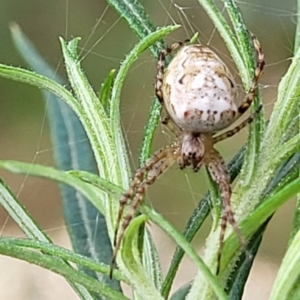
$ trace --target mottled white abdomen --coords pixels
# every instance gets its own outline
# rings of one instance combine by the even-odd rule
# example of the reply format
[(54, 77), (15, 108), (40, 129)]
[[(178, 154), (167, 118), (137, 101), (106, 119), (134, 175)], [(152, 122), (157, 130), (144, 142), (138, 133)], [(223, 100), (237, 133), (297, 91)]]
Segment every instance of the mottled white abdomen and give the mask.
[(175, 123), (184, 131), (203, 132), (212, 132), (220, 130), (228, 126), (234, 121), (237, 114), (236, 95), (236, 89), (234, 80), (226, 66), (218, 56), (213, 51), (206, 47), (199, 45), (189, 45), (180, 49), (170, 64), (164, 76), (162, 88), (163, 97), (166, 109)]

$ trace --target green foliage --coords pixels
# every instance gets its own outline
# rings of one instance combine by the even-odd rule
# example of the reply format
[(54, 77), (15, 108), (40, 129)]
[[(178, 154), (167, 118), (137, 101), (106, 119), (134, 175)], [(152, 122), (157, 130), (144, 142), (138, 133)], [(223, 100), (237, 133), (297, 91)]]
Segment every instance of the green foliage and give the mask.
[[(103, 83), (99, 96), (94, 92), (81, 67), (77, 51), (78, 37), (69, 42), (60, 39), (71, 92), (65, 88), (61, 79), (53, 76), (53, 70), (48, 66), (16, 25), (12, 27), (13, 36), (18, 49), (37, 73), (15, 67), (0, 65), (0, 76), (15, 81), (26, 83), (44, 90), (44, 96), (50, 101), (49, 112), (53, 144), (57, 146), (73, 137), (74, 141), (85, 137), (86, 143), (69, 143), (68, 149), (55, 152), (58, 169), (12, 161), (0, 161), (0, 167), (14, 173), (23, 173), (55, 180), (61, 184), (66, 223), (69, 229), (74, 251), (68, 251), (54, 245), (38, 226), (26, 210), (18, 201), (4, 182), (0, 181), (0, 202), (29, 239), (0, 238), (0, 253), (37, 264), (65, 277), (81, 299), (128, 299), (122, 292), (119, 282), (124, 282), (132, 288), (135, 299), (200, 299), (241, 299), (244, 287), (265, 228), (273, 213), (300, 190), (299, 166), (299, 149), (298, 124), (292, 120), (299, 115), (298, 101), (300, 94), (300, 50), (296, 47), (295, 55), (287, 72), (278, 88), (278, 98), (269, 122), (266, 127), (263, 113), (251, 124), (248, 143), (235, 157), (229, 166), (232, 182), (241, 170), (232, 198), (236, 219), (245, 237), (249, 238), (248, 250), (252, 255), (251, 259), (243, 252), (235, 233), (229, 227), (223, 250), (220, 275), (214, 275), (218, 247), (219, 221), (217, 217), (207, 240), (204, 255), (200, 257), (190, 243), (209, 213), (212, 203), (218, 203), (214, 190), (202, 199), (188, 221), (182, 235), (157, 212), (143, 204), (140, 208), (141, 215), (135, 218), (128, 228), (117, 259), (118, 270), (114, 270), (114, 280), (108, 278), (110, 258), (112, 253), (111, 245), (118, 208), (119, 197), (129, 184), (130, 172), (127, 153), (120, 123), (120, 107), (122, 85), (130, 67), (143, 51), (149, 49), (156, 58), (163, 45), (161, 39), (179, 26), (169, 26), (156, 30), (140, 3), (133, 1), (108, 0), (109, 4), (123, 17), (141, 40), (126, 57), (117, 72), (111, 71)], [(249, 88), (255, 65), (255, 58), (251, 40), (239, 9), (234, 0), (223, 0), (231, 24), (227, 23), (220, 10), (209, 0), (199, 0), (226, 44), (240, 74), (245, 90)], [(271, 300), (288, 299), (298, 299), (299, 293), (297, 286), (300, 275), (299, 236), (298, 213), (296, 219), (292, 238), (271, 295)], [(148, 218), (174, 239), (178, 246), (175, 252), (165, 279), (162, 275), (156, 249), (148, 230), (143, 231), (143, 246), (141, 250), (139, 239), (140, 228)], [(183, 287), (170, 297), (170, 290), (183, 255), (187, 255), (198, 268), (198, 273), (191, 284)], [(151, 146), (155, 129), (159, 121), (160, 109), (158, 102), (153, 102), (145, 129), (140, 158), (141, 165), (151, 154)], [(102, 221), (96, 227), (86, 221), (97, 218)], [(262, 103), (258, 92), (253, 108), (257, 108)], [(100, 232), (95, 240), (90, 238), (94, 231)], [(80, 222), (87, 225), (75, 228), (72, 224)], [(71, 127), (66, 125), (66, 120), (71, 120)], [(69, 262), (77, 263), (78, 268), (73, 267)], [(217, 207), (213, 213), (219, 214)]]

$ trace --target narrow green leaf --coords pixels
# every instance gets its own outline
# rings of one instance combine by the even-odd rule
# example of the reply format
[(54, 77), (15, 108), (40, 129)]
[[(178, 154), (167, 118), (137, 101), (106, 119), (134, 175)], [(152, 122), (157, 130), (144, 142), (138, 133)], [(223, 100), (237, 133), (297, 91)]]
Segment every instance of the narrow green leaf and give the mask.
[[(230, 299), (232, 298), (241, 299), (244, 287), (246, 283), (246, 274), (250, 272), (250, 268), (256, 252), (258, 248), (264, 231), (267, 224), (272, 217), (272, 215), (254, 234), (248, 242), (248, 246), (247, 246), (250, 256), (254, 251), (254, 254), (251, 259), (242, 252), (236, 263), (236, 265), (232, 273), (228, 277), (226, 285), (226, 289), (230, 290)], [(264, 193), (264, 198), (272, 193), (276, 193), (288, 184), (298, 177), (299, 156), (298, 152), (284, 164), (280, 168), (274, 178), (270, 183)]]
[(148, 119), (143, 131), (143, 139), (139, 157), (139, 165), (142, 166), (150, 156), (152, 148), (152, 144), (154, 136), (154, 133), (160, 120), (161, 106), (161, 105), (155, 97), (152, 101), (151, 105)]
[(152, 238), (151, 233), (145, 226), (145, 224), (140, 225), (139, 238), (141, 234), (145, 234), (146, 238), (143, 239), (142, 243), (139, 243), (139, 248), (144, 247), (143, 256), (143, 260), (142, 258), (144, 268), (147, 270), (148, 275), (158, 291), (161, 291), (161, 289), (163, 278), (160, 262), (160, 258), (157, 251), (155, 243)]
[(190, 42), (188, 43), (193, 44), (197, 43), (197, 40), (199, 36), (199, 33), (197, 32), (190, 38)]
[(99, 94), (99, 100), (107, 114), (108, 117), (110, 114), (110, 101), (112, 88), (114, 83), (115, 75), (116, 70), (114, 69), (110, 71), (106, 79), (101, 85), (101, 90)]
[[(124, 158), (116, 155), (116, 146), (111, 139), (110, 133), (110, 129), (107, 125), (106, 117), (100, 118), (104, 111), (97, 108), (95, 104), (101, 105), (101, 103), (97, 100), (84, 75), (80, 68), (76, 53), (71, 52), (76, 48), (77, 41), (74, 41), (67, 45), (62, 41), (63, 51), (72, 85), (78, 99), (75, 99), (72, 95), (59, 85), (52, 81), (44, 77), (22, 69), (5, 67), (0, 66), (0, 76), (20, 81), (27, 82), (31, 84), (47, 90), (62, 98), (71, 106), (79, 117), (84, 126), (91, 144), (99, 170), (103, 178), (122, 186), (128, 186), (128, 167)], [(99, 197), (92, 197), (92, 201), (102, 212), (106, 212), (109, 231), (112, 235), (116, 213), (118, 209), (117, 205), (118, 201), (111, 201), (105, 192), (100, 199), (105, 206), (99, 205)], [(137, 291), (141, 285), (139, 279), (129, 270), (123, 269), (123, 272), (131, 279), (131, 283)], [(117, 258), (119, 267), (122, 268), (122, 262)], [(97, 194), (99, 191), (92, 190)]]
[[(204, 198), (200, 200), (196, 208), (189, 219), (184, 230), (183, 235), (187, 242), (191, 242), (201, 227), (203, 223), (208, 215), (211, 209), (211, 203), (209, 193)], [(169, 295), (172, 285), (180, 264), (185, 253), (185, 252), (181, 246), (177, 245), (175, 252), (172, 258), (171, 264), (164, 281), (162, 288), (162, 293), (166, 298)]]
[[(121, 135), (121, 126), (117, 130), (117, 135), (114, 135), (114, 132), (109, 124), (110, 121), (94, 92), (88, 83), (87, 79), (80, 67), (79, 61), (75, 59), (78, 57), (74, 52), (77, 44), (77, 40), (73, 40), (67, 44), (61, 40), (67, 70), (70, 82), (78, 100), (83, 107), (85, 112), (85, 116), (82, 116), (85, 121), (84, 125), (92, 147), (100, 174), (103, 179), (110, 181), (120, 186), (125, 187), (129, 186), (129, 167), (128, 158), (126, 154), (126, 148)], [(109, 234), (111, 239), (113, 238), (116, 218), (119, 207), (119, 200), (104, 192), (100, 200), (102, 201)], [(121, 256), (117, 256), (117, 264), (124, 275), (130, 279), (130, 284), (137, 294), (144, 295), (143, 282), (131, 269), (127, 268), (123, 261)], [(116, 78), (114, 85), (118, 84)], [(118, 114), (116, 109), (111, 116), (115, 113)], [(92, 202), (97, 199), (91, 199)]]
[[(291, 243), (294, 237), (300, 228), (300, 194), (297, 195), (296, 206), (294, 212), (293, 222), (292, 224), (292, 228), (289, 240), (289, 244)], [(300, 1), (298, 0), (297, 1), (297, 13), (296, 11), (297, 18), (295, 35), (294, 50), (294, 55), (298, 52), (300, 44)], [(298, 122), (298, 131), (300, 131), (300, 122)], [(300, 110), (299, 103), (298, 105), (298, 111)]]
[(299, 252), (300, 244), (300, 231), (298, 231), (290, 245), (285, 255), (277, 275), (275, 282), (274, 282), (272, 291), (269, 299), (272, 300), (290, 300), (290, 299), (294, 300), (298, 299), (299, 293), (300, 267), (299, 269), (300, 263), (300, 250)]
[[(256, 55), (253, 44), (252, 39), (244, 21), (241, 12), (239, 8), (234, 0), (223, 0), (226, 9), (231, 21), (235, 33), (235, 37), (238, 43), (238, 50), (242, 57), (247, 69), (249, 81), (244, 83), (244, 88), (246, 92), (249, 90), (252, 79), (253, 78), (256, 66)], [(265, 128), (265, 120), (263, 112), (263, 108), (250, 126), (250, 132), (247, 150), (245, 156), (245, 164), (241, 171), (240, 180), (245, 185), (249, 184), (255, 171), (258, 162), (256, 158), (258, 153)], [(262, 104), (259, 90), (257, 90), (256, 97), (252, 106), (252, 112), (255, 112)]]
[(190, 283), (185, 285), (179, 289), (171, 296), (170, 300), (184, 300), (191, 286), (191, 284)]
[[(115, 197), (119, 195), (122, 190), (120, 187), (116, 186), (112, 183), (102, 179), (97, 179), (95, 175), (82, 171), (83, 172), (74, 172), (74, 171), (67, 173), (62, 172), (50, 167), (48, 167), (12, 161), (0, 161), (0, 167), (12, 172), (17, 173), (30, 174), (28, 175), (43, 177), (47, 178), (67, 184), (75, 188), (79, 191), (85, 196), (95, 205), (99, 208), (100, 211), (103, 210), (103, 204), (99, 203), (101, 193), (100, 189), (104, 190), (101, 192), (112, 192)], [(127, 277), (132, 285), (139, 284), (138, 288), (135, 289), (139, 295), (143, 295), (145, 293), (143, 279), (147, 273), (143, 268), (144, 275), (140, 277), (133, 270), (129, 269), (137, 278), (136, 284), (133, 277)], [(127, 247), (123, 246), (122, 249)]]
[[(24, 239), (8, 238), (0, 238), (1, 243), (8, 243), (16, 246), (39, 250), (44, 254), (48, 254), (62, 259), (64, 260), (73, 262), (79, 265), (84, 266), (96, 272), (100, 272), (105, 274), (109, 274), (110, 270), (110, 266), (103, 263), (99, 263), (92, 259), (88, 257), (78, 254), (74, 253), (74, 252), (50, 243), (43, 242), (35, 240)], [(128, 283), (128, 281), (118, 270), (114, 270), (114, 277), (119, 280), (125, 282), (123, 283)]]
[(50, 270), (58, 274), (63, 276), (67, 279), (83, 286), (92, 292), (102, 295), (107, 299), (116, 300), (124, 300), (129, 298), (124, 296), (120, 293), (108, 287), (104, 284), (91, 277), (90, 277), (66, 264), (63, 264), (60, 259), (34, 251), (30, 250), (29, 248), (25, 248), (14, 245), (13, 239), (9, 241), (5, 239), (4, 240), (0, 239), (0, 253), (9, 256), (23, 260), (35, 264), (39, 266)]
[(102, 178), (101, 178), (97, 175), (84, 171), (74, 171), (74, 170), (66, 172), (80, 179), (85, 182), (89, 183), (93, 186), (97, 187), (101, 190), (108, 193), (116, 195), (116, 197), (120, 197), (124, 192), (124, 190), (120, 187)]
[(25, 207), (17, 200), (11, 191), (5, 183), (0, 179), (0, 203), (8, 213), (10, 216), (17, 224), (20, 228), (29, 238), (34, 239), (45, 242), (50, 242), (49, 238), (42, 230), (33, 219), (29, 214)]
[[(88, 185), (70, 174), (64, 173), (53, 168), (36, 165), (32, 166), (31, 164), (11, 162), (0, 161), (0, 167), (1, 167), (16, 173), (28, 173), (28, 166), (32, 167), (29, 173), (31, 175), (35, 175), (49, 178), (63, 182), (75, 187), (87, 196), (89, 194), (89, 199), (93, 198), (100, 199), (95, 195), (94, 195), (96, 187)], [(165, 220), (158, 214), (149, 209), (150, 208), (143, 207), (141, 211), (145, 211), (149, 215), (151, 220), (160, 226), (170, 234), (175, 240), (184, 250), (191, 259), (195, 261), (195, 262), (204, 273), (207, 278), (212, 285), (216, 292), (216, 294), (220, 296), (220, 299), (226, 299), (224, 297), (223, 290), (218, 287), (218, 283), (215, 277), (211, 273), (188, 242)], [(135, 253), (131, 255), (134, 256), (135, 261), (139, 255)], [(127, 249), (129, 247), (124, 246), (125, 250), (123, 251), (134, 251)], [(138, 230), (134, 222), (133, 224), (134, 228)], [(137, 222), (142, 222), (139, 218)], [(126, 239), (128, 234), (126, 233)]]
[[(61, 170), (79, 169), (97, 173), (96, 165), (91, 147), (85, 131), (79, 119), (69, 106), (52, 94), (42, 90), (43, 96), (47, 106), (47, 111), (51, 133), (51, 137), (53, 145), (54, 156), (57, 167)], [(112, 255), (111, 243), (108, 237), (105, 219), (103, 215), (92, 204), (73, 188), (65, 185), (60, 185), (62, 196), (65, 221), (72, 243), (74, 251), (81, 254), (92, 257), (97, 261), (109, 263)], [(13, 24), (11, 28), (13, 40), (18, 50), (29, 65), (37, 72), (42, 75), (52, 78), (61, 85), (66, 84), (47, 63), (41, 56), (30, 41), (22, 31), (17, 24)], [(121, 290), (115, 281), (108, 278), (100, 277), (88, 270), (84, 270), (88, 275), (98, 279), (106, 283), (117, 290)]]
[(300, 93), (300, 48), (293, 58), (292, 62), (283, 78), (280, 83), (278, 89), (278, 101), (276, 101), (273, 110), (268, 126), (264, 140), (264, 145), (261, 146), (265, 148), (268, 142), (268, 149), (266, 149), (266, 156), (269, 154), (267, 150), (272, 153), (275, 147), (284, 142), (296, 134), (292, 127), (296, 127), (298, 131), (298, 124), (292, 122), (294, 118), (298, 116), (298, 103), (295, 99), (299, 99)]
[(0, 64), (0, 77), (19, 82), (25, 83), (47, 91), (54, 94), (59, 98), (65, 101), (79, 117), (83, 114), (82, 110), (71, 93), (62, 86), (54, 81), (44, 76), (37, 74), (34, 72), (20, 68)]
[(144, 271), (144, 268), (141, 262), (139, 249), (138, 246), (138, 234), (140, 225), (146, 221), (147, 217), (145, 215), (141, 215), (133, 219), (126, 231), (123, 242), (123, 246), (121, 251), (121, 255), (124, 262), (128, 269), (132, 270), (140, 279), (142, 285), (141, 290), (143, 290), (143, 294), (138, 294), (139, 298), (143, 300), (161, 299), (162, 300), (164, 299), (159, 293), (151, 279), (150, 274), (146, 274)]
[(159, 214), (152, 209), (143, 205), (139, 209), (150, 218), (149, 219), (162, 228), (168, 235), (172, 237), (177, 244), (184, 250), (186, 254), (197, 266), (199, 270), (204, 277), (206, 281), (212, 288), (216, 296), (218, 296), (220, 300), (227, 299), (227, 296), (215, 275), (213, 275), (211, 271), (203, 261), (198, 255), (189, 242), (168, 222)]
[(109, 123), (107, 116), (95, 93), (92, 89), (84, 73), (81, 69), (77, 55), (77, 44), (79, 39), (75, 39), (66, 44), (61, 38), (61, 43), (69, 80), (76, 96), (76, 100), (85, 113), (80, 117), (85, 120), (83, 123), (91, 144), (99, 172), (101, 173), (103, 178), (109, 178), (112, 176), (117, 176), (116, 171), (116, 167), (118, 161), (109, 132), (110, 132)]
[[(188, 221), (184, 230), (183, 234), (185, 238), (188, 242), (191, 242), (202, 225), (209, 213), (211, 209), (211, 205), (210, 194), (208, 193), (199, 202), (197, 206), (191, 215)], [(168, 296), (180, 263), (182, 259), (185, 252), (184, 253), (183, 249), (178, 245), (172, 258), (171, 265), (165, 278), (162, 289), (162, 294), (166, 297)], [(243, 159), (245, 150), (245, 145), (235, 156), (229, 164), (228, 166), (230, 177), (231, 182), (233, 182), (239, 173), (240, 170), (243, 163)]]
[[(235, 37), (239, 46), (237, 49), (240, 53), (243, 58), (243, 60), (247, 67), (247, 70), (254, 70), (255, 66), (253, 54), (253, 48), (252, 41), (249, 35), (249, 31), (246, 25), (241, 12), (237, 4), (234, 0), (222, 0), (232, 23), (232, 27), (235, 33)], [(249, 81), (245, 85), (246, 88), (249, 88)], [(250, 75), (248, 79), (251, 79)]]
[[(268, 196), (266, 200), (262, 203), (250, 214), (246, 220), (242, 221), (240, 227), (245, 237), (249, 238), (277, 209), (290, 199), (298, 192), (300, 191), (300, 178), (296, 178), (284, 186), (279, 189), (274, 193)], [(224, 254), (222, 258), (224, 264), (226, 265), (231, 260), (233, 255), (239, 250), (240, 244), (237, 238), (235, 233), (230, 233), (224, 244)]]
[[(112, 6), (118, 13), (122, 18), (124, 18), (130, 27), (137, 35), (141, 39), (143, 39), (150, 34), (154, 32), (156, 28), (151, 21), (140, 2), (133, 0), (106, 0), (108, 4)], [(159, 52), (163, 48), (163, 44), (159, 43), (151, 46), (150, 50), (155, 57), (157, 57)]]
[(223, 39), (225, 44), (231, 55), (235, 63), (238, 70), (239, 76), (241, 77), (243, 84), (247, 86), (251, 79), (249, 72), (241, 55), (239, 50), (238, 43), (232, 31), (221, 12), (217, 7), (215, 3), (211, 0), (198, 0), (199, 4), (203, 7), (209, 17)]
[[(0, 203), (6, 210), (9, 214), (12, 219), (17, 223), (21, 230), (25, 233), (27, 237), (38, 240), (39, 241), (51, 243), (51, 241), (49, 238), (39, 227), (23, 206), (15, 197), (8, 187), (4, 183), (0, 178)], [(85, 288), (71, 281), (70, 280), (70, 284), (79, 296), (83, 299), (88, 300), (92, 300), (93, 298)], [(68, 266), (69, 265), (65, 262), (60, 261), (60, 264)]]
[[(170, 26), (163, 28), (159, 29), (143, 38), (133, 49), (128, 55), (125, 59), (123, 63), (116, 76), (114, 84), (111, 95), (111, 99), (110, 104), (111, 104), (110, 115), (110, 126), (114, 144), (116, 145), (116, 149), (118, 157), (123, 159), (128, 164), (127, 157), (123, 154), (126, 153), (126, 147), (123, 135), (121, 133), (120, 128), (121, 128), (119, 107), (120, 103), (121, 88), (122, 88), (124, 79), (128, 72), (131, 65), (138, 57), (141, 53), (147, 49), (156, 42), (169, 33), (174, 30), (180, 26)], [(148, 240), (144, 244), (144, 248), (147, 247), (143, 254), (144, 265), (149, 268), (146, 273), (153, 275), (153, 281), (159, 284), (161, 281), (161, 271), (155, 257), (157, 257), (156, 251), (153, 243)], [(146, 237), (150, 238), (150, 235), (146, 235)]]
[(28, 174), (31, 176), (36, 176), (51, 179), (58, 182), (67, 184), (73, 187), (80, 192), (95, 205), (99, 211), (104, 212), (104, 203), (101, 203), (100, 198), (101, 192), (98, 188), (88, 185), (81, 180), (72, 175), (56, 169), (55, 168), (39, 165), (37, 164), (33, 165), (30, 163), (26, 163), (14, 161), (0, 161), (0, 167), (8, 171), (12, 172), (16, 174)]
[[(111, 95), (111, 105), (110, 126), (111, 124), (113, 134), (116, 139), (116, 143), (121, 145), (117, 148), (124, 151), (124, 141), (122, 135), (121, 137), (119, 132), (120, 124), (120, 115), (119, 110), (121, 89), (126, 75), (129, 69), (132, 64), (142, 52), (146, 50), (151, 45), (166, 35), (180, 27), (181, 26), (175, 25), (162, 28), (150, 34), (138, 43), (125, 59), (120, 69), (117, 74)], [(120, 152), (119, 155), (123, 155)]]
[[(210, 0), (197, 0), (205, 10), (223, 39), (236, 65), (239, 74), (247, 91), (251, 82), (253, 72), (252, 68), (248, 68), (244, 58), (247, 57), (252, 57), (252, 53), (248, 56), (241, 54), (244, 53), (249, 53), (249, 47), (246, 49), (240, 49), (244, 47), (238, 40), (227, 23), (223, 14), (218, 8), (214, 2)], [(206, 299), (212, 296), (212, 291), (203, 280), (203, 276), (200, 272), (196, 277), (192, 286), (189, 294), (187, 297), (188, 300), (199, 299)], [(204, 259), (211, 267), (215, 266), (215, 260), (217, 253), (219, 230), (212, 230), (212, 233), (207, 240), (205, 253), (204, 254)], [(250, 157), (251, 159), (251, 164), (245, 164), (247, 170), (247, 167), (251, 168), (248, 173), (245, 171), (246, 174), (252, 174), (255, 169), (253, 166), (258, 163), (252, 158), (254, 157), (253, 153), (257, 153), (259, 147), (259, 143), (262, 132), (261, 131), (261, 126), (252, 126), (250, 137), (250, 142), (249, 153), (252, 153)], [(243, 200), (242, 198), (236, 196), (236, 199), (232, 200), (232, 202), (242, 204)], [(236, 214), (236, 219), (239, 221), (237, 217), (245, 218), (248, 214), (240, 214)], [(225, 6), (227, 9), (231, 2), (224, 0)], [(230, 267), (234, 267), (233, 263), (232, 266), (228, 266), (226, 270), (230, 271)], [(237, 17), (240, 17), (240, 14), (236, 14), (232, 20)], [(242, 195), (242, 193), (234, 192), (235, 195)], [(246, 34), (240, 31), (237, 35), (242, 34)], [(238, 20), (240, 24), (242, 20)]]
[(294, 45), (294, 53), (296, 53), (300, 45), (300, 1), (298, 0), (297, 1), (297, 10), (296, 14), (297, 18), (296, 25), (295, 40)]
[(241, 300), (244, 292), (244, 288), (246, 283), (256, 255), (259, 247), (261, 243), (263, 234), (268, 223), (270, 219), (269, 219), (259, 228), (251, 238), (248, 243), (247, 249), (249, 253), (245, 254), (243, 251), (236, 263), (236, 267), (230, 275), (229, 279), (226, 284), (226, 291), (228, 292), (230, 300)]

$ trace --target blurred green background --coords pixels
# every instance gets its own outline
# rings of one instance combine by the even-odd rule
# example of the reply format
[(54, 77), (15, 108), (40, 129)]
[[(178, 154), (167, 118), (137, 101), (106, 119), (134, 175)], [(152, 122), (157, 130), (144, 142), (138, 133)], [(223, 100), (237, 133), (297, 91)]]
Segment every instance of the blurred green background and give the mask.
[[(102, 0), (54, 0), (50, 1), (32, 0), (21, 1), (13, 0), (7, 1), (1, 0), (0, 5), (0, 63), (26, 67), (16, 51), (11, 40), (9, 28), (11, 22), (17, 22), (50, 64), (55, 67), (60, 75), (65, 76), (58, 36), (62, 36), (67, 39), (77, 36), (83, 37), (80, 43), (83, 69), (97, 92), (101, 83), (112, 68), (118, 68), (125, 56), (138, 41), (125, 22)], [(31, 87), (6, 80), (0, 79), (0, 159), (12, 159), (52, 166), (52, 147), (49, 140), (49, 134), (45, 112), (47, 108), (41, 97), (40, 92)], [(288, 0), (245, 0), (239, 3), (249, 29), (257, 36), (263, 47), (267, 63), (264, 75), (260, 83), (266, 111), (269, 116), (276, 97), (278, 83), (285, 72), (293, 53), (294, 32), (296, 23), (296, 1)], [(127, 138), (133, 170), (137, 167), (137, 160), (144, 125), (147, 119), (149, 107), (154, 94), (154, 80), (157, 61), (146, 52), (135, 64), (126, 80), (122, 95), (121, 112), (124, 129)], [(168, 43), (189, 38), (195, 32), (199, 32), (199, 38), (202, 44), (208, 44), (231, 68), (237, 81), (239, 80), (225, 46), (196, 0), (171, 0), (151, 1), (142, 1), (155, 24), (161, 26), (176, 23), (183, 25), (180, 29), (167, 38)], [(207, 183), (205, 172), (195, 174), (188, 170), (183, 172), (176, 166), (149, 190), (149, 203), (170, 220), (177, 228), (182, 229), (201, 196), (206, 191)], [(42, 271), (36, 267), (28, 268), (28, 264), (0, 257), (0, 281), (1, 299), (77, 299), (76, 295), (70, 290), (63, 280), (47, 271)], [(58, 244), (68, 247), (69, 243), (62, 218), (59, 194), (56, 185), (45, 180), (15, 175), (0, 171), (0, 176), (7, 182), (37, 221)], [(249, 282), (246, 299), (254, 299), (257, 291), (260, 299), (266, 299), (269, 290), (285, 250), (293, 213), (293, 202), (291, 201), (277, 213), (271, 222), (264, 238), (254, 270)], [(247, 129), (231, 139), (222, 143), (217, 147), (228, 162), (247, 138)], [(22, 236), (4, 210), (0, 208), (0, 222), (1, 234), (7, 236)], [(157, 238), (158, 248), (162, 255), (171, 255), (174, 244), (153, 226), (152, 230)], [(153, 150), (169, 142), (172, 138), (159, 127), (156, 136)], [(195, 269), (186, 261), (178, 279), (181, 284), (193, 276)], [(201, 231), (195, 242), (200, 249), (210, 224), (206, 224), (206, 228)], [(167, 268), (167, 262), (163, 262), (163, 268)], [(241, 88), (240, 99), (244, 95)]]

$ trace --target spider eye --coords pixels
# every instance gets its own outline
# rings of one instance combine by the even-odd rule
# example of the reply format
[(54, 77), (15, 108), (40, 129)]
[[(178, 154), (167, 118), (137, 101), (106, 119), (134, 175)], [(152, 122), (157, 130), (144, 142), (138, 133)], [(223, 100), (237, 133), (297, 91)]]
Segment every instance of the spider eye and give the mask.
[(178, 52), (170, 64), (163, 78), (162, 90), (165, 106), (169, 114), (173, 120), (182, 130), (196, 132), (212, 132), (220, 130), (230, 125), (234, 121), (237, 112), (236, 95), (236, 89), (234, 79), (223, 61), (209, 48), (198, 45), (189, 45), (182, 48)]

